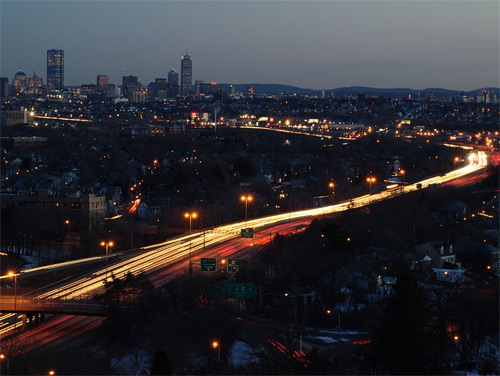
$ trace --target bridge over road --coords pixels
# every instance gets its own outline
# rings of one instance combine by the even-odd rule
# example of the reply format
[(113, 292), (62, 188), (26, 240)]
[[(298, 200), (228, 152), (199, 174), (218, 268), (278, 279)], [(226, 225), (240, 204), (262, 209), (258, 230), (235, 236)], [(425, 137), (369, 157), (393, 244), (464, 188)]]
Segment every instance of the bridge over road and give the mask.
[(0, 298), (0, 313), (32, 313), (55, 314), (80, 315), (91, 316), (106, 316), (109, 308), (109, 305), (97, 301), (89, 300), (66, 300), (44, 299), (35, 299), (31, 297), (23, 296), (2, 295)]
[[(22, 314), (22, 330), (26, 329), (28, 323), (33, 324), (43, 320), (45, 314), (71, 315), (94, 316), (107, 316), (111, 306), (108, 304), (92, 300), (67, 300), (45, 299), (38, 299), (25, 295), (18, 296), (10, 295), (0, 295), (0, 313), (12, 313), (11, 318), (17, 321), (18, 314)], [(118, 304), (112, 304), (113, 307), (119, 306), (123, 308), (131, 308), (127, 304), (120, 303)]]

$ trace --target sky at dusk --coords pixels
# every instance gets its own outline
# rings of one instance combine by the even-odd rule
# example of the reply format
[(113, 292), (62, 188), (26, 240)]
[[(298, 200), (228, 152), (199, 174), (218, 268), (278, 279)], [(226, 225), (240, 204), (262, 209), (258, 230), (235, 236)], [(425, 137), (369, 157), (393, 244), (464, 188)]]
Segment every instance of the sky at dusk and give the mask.
[(97, 74), (108, 74), (111, 82), (121, 84), (122, 75), (137, 75), (145, 86), (157, 77), (165, 78), (172, 66), (180, 71), (180, 57), (185, 51), (186, 43), (193, 60), (193, 79), (230, 83), (277, 83), (315, 89), (328, 89), (345, 86), (406, 87), (417, 89), (436, 87), (460, 90), (471, 90), (488, 86), (499, 86), (499, 2), (492, 1), (184, 1), (0, 1), (1, 44), (1, 75), (9, 78), (9, 83), (20, 66), (31, 78), (33, 69), (46, 82), (46, 51), (56, 45), (65, 51), (65, 86), (95, 83)]

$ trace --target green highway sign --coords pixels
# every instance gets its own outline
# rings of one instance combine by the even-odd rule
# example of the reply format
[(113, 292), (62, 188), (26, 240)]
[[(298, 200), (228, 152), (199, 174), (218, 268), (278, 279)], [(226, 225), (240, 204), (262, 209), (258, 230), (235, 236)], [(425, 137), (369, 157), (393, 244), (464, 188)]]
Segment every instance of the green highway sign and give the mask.
[(237, 283), (235, 284), (226, 284), (212, 285), (207, 287), (207, 297), (210, 299), (224, 299), (228, 298), (239, 299), (252, 298), (253, 296), (254, 287), (253, 283)]
[(207, 296), (211, 299), (220, 299), (229, 298), (230, 289), (228, 284), (221, 284), (219, 285), (212, 285), (207, 287)]
[(214, 258), (201, 258), (201, 271), (216, 271), (216, 259)]
[(253, 294), (253, 283), (238, 283), (230, 285), (231, 294), (231, 298), (252, 298)]
[(253, 238), (254, 235), (253, 230), (255, 229), (251, 228), (244, 228), (246, 229), (241, 229), (241, 238)]
[(247, 261), (242, 259), (229, 259), (228, 262), (227, 267), (227, 271), (230, 272), (238, 272), (240, 268), (245, 267), (246, 267), (247, 263)]

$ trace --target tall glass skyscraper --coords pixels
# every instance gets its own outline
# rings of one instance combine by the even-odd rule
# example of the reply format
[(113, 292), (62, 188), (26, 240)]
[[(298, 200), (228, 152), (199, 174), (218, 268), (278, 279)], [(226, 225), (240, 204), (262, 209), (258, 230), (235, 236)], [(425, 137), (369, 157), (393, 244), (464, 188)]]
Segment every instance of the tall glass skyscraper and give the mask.
[(192, 84), (192, 58), (188, 55), (186, 50), (186, 54), (181, 57), (181, 91), (181, 96), (187, 96), (191, 92)]
[(47, 84), (50, 91), (55, 90), (62, 90), (64, 87), (64, 50), (60, 50), (56, 48), (56, 49), (47, 50)]
[(175, 68), (171, 68), (171, 69), (168, 74), (168, 83), (171, 84), (178, 85), (179, 83), (179, 77), (178, 72)]

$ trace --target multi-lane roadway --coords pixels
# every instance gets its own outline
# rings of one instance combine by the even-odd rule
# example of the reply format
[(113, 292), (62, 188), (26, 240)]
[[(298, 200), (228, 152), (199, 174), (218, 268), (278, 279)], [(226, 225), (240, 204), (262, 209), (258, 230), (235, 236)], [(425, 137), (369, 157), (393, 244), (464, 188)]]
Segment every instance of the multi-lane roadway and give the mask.
[[(103, 288), (103, 282), (106, 277), (120, 278), (129, 272), (134, 274), (145, 273), (155, 285), (163, 284), (187, 268), (190, 261), (195, 261), (202, 257), (216, 257), (220, 259), (231, 256), (245, 257), (261, 244), (266, 244), (271, 238), (272, 234), (279, 233), (285, 234), (302, 229), (315, 218), (367, 205), (403, 194), (452, 181), (482, 170), (487, 166), (487, 155), (483, 152), (471, 153), (467, 164), (453, 171), (417, 182), (369, 195), (365, 195), (333, 205), (265, 217), (221, 226), (208, 230), (194, 232), (188, 235), (180, 236), (162, 243), (144, 247), (137, 251), (123, 254), (118, 260), (113, 259), (106, 269), (101, 265), (92, 272), (87, 273), (38, 294), (35, 299), (73, 299), (91, 295)], [(4, 336), (14, 328), (14, 322), (19, 320), (20, 316), (9, 313), (0, 315), (0, 336)], [(60, 264), (47, 266), (20, 272), (18, 278), (47, 269), (56, 270)], [(254, 228), (254, 239), (241, 239), (240, 234), (241, 228)], [(71, 264), (89, 262), (89, 260), (72, 261)]]

